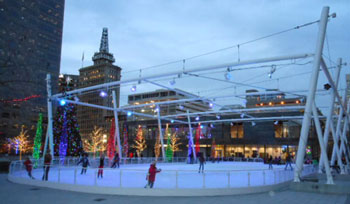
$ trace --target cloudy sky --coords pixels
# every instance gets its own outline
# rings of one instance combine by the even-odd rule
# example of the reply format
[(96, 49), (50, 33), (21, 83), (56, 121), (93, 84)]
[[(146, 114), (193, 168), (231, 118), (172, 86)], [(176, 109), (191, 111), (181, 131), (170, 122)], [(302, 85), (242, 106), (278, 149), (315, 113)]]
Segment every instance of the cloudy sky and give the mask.
[[(103, 26), (107, 27), (109, 32), (109, 48), (116, 60), (116, 64), (122, 68), (122, 79), (136, 78), (139, 74), (138, 70), (155, 65), (175, 61), (179, 62), (159, 67), (142, 70), (142, 76), (149, 76), (155, 74), (183, 69), (182, 60), (201, 54), (242, 43), (313, 21), (318, 20), (323, 6), (330, 6), (330, 13), (336, 12), (337, 17), (329, 21), (324, 53), (327, 64), (331, 67), (335, 65), (328, 58), (335, 62), (341, 56), (345, 62), (350, 62), (349, 50), (350, 46), (350, 3), (346, 1), (279, 1), (275, 0), (269, 1), (231, 1), (220, 0), (214, 1), (198, 0), (138, 1), (118, 0), (66, 0), (63, 37), (61, 73), (78, 74), (82, 64), (82, 53), (84, 52), (84, 67), (92, 64), (91, 56), (98, 50)], [(309, 81), (312, 64), (309, 59), (268, 63), (266, 67), (232, 71), (232, 81), (225, 82), (224, 69), (198, 74), (218, 79), (223, 81), (205, 79), (201, 77), (188, 77), (176, 78), (175, 88), (179, 88), (203, 96), (218, 96), (228, 94), (241, 94), (251, 87), (234, 85), (235, 82), (245, 83), (263, 90), (267, 88), (277, 88), (281, 90), (305, 95), (309, 85)], [(314, 52), (318, 28), (317, 23), (303, 28), (284, 33), (276, 36), (240, 46), (239, 56), (237, 47), (213, 54), (186, 60), (185, 69), (232, 62), (261, 58)], [(317, 101), (320, 106), (325, 106), (328, 92), (320, 91), (317, 95)], [(349, 65), (342, 67), (340, 89), (345, 89), (345, 74), (350, 73)], [(121, 105), (126, 104), (126, 97), (132, 84), (122, 87), (121, 93)], [(136, 86), (138, 92), (156, 90), (155, 85), (141, 84)], [(216, 101), (222, 104), (242, 103), (243, 101), (234, 97)], [(320, 75), (318, 89), (322, 89), (323, 84), (327, 82), (322, 71)], [(271, 79), (267, 76), (273, 63), (278, 66)], [(168, 86), (171, 77), (158, 82)], [(334, 68), (330, 72), (334, 74)]]

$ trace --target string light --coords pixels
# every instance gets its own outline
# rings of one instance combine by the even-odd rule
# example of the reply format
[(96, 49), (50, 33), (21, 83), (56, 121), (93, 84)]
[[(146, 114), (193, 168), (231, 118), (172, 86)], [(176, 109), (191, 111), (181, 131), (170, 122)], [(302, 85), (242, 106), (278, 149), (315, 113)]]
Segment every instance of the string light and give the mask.
[(0, 100), (0, 102), (7, 103), (22, 102), (28, 101), (28, 100), (41, 97), (41, 95), (33, 95), (20, 99), (4, 100)]

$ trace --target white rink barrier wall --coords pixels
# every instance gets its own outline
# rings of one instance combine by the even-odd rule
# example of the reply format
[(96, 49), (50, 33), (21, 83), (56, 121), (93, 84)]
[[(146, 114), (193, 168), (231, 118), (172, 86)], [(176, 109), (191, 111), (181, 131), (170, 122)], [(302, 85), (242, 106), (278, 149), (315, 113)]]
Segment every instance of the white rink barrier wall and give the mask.
[[(157, 163), (157, 167), (162, 169), (161, 173), (157, 174), (153, 189), (144, 188), (147, 182), (146, 177), (149, 165), (154, 158), (147, 158), (127, 161), (127, 164), (121, 164), (119, 168), (109, 168), (110, 164), (107, 158), (103, 170), (103, 178), (97, 178), (99, 159), (90, 161), (91, 165), (87, 169), (86, 174), (81, 175), (82, 167), (76, 165), (78, 160), (70, 158), (63, 160), (54, 160), (49, 170), (48, 181), (42, 181), (43, 171), (42, 161), (38, 161), (37, 167), (33, 168), (32, 174), (35, 179), (30, 179), (26, 171), (22, 161), (17, 161), (11, 162), (8, 178), (12, 182), (59, 189), (90, 193), (124, 195), (157, 196), (208, 196), (242, 194), (264, 192), (274, 190), (289, 185), (294, 176), (294, 172), (289, 168), (285, 171), (285, 165), (274, 165), (273, 170), (268, 170), (268, 165), (261, 162), (227, 162), (213, 163), (208, 161), (205, 165), (205, 169), (203, 173), (198, 173), (199, 164), (185, 164), (184, 159), (178, 158), (178, 162), (166, 163)], [(310, 165), (304, 165), (303, 176), (317, 172), (317, 169)]]

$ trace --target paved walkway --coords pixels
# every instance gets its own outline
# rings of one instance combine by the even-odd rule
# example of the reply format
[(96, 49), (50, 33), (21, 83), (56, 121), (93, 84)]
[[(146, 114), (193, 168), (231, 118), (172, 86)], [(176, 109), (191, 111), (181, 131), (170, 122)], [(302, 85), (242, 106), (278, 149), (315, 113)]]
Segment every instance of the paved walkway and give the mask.
[(299, 192), (295, 192), (288, 190), (284, 190), (276, 192), (265, 193), (246, 195), (224, 196), (206, 197), (152, 197), (130, 196), (116, 196), (89, 194), (66, 191), (16, 184), (7, 181), (7, 174), (0, 174), (0, 203), (9, 204), (38, 204), (42, 203), (59, 204), (75, 204), (79, 203), (86, 204), (94, 203), (109, 204), (122, 204), (126, 203), (135, 204), (145, 204), (149, 203), (154, 204), (188, 204), (223, 203), (256, 204), (254, 203), (262, 204), (266, 203), (270, 204), (279, 203), (287, 204), (291, 203), (304, 204), (350, 204), (350, 195), (333, 195)]

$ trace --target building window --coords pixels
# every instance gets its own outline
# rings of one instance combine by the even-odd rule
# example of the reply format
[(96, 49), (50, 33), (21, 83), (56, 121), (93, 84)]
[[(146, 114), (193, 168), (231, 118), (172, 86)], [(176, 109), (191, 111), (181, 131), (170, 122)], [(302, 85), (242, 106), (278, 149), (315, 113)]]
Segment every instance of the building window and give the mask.
[(243, 138), (244, 136), (243, 124), (241, 123), (234, 123), (231, 125), (231, 129), (230, 134), (231, 132), (231, 138), (236, 139), (238, 138), (239, 139)]
[(275, 131), (275, 138), (288, 138), (289, 134), (288, 126), (287, 123), (279, 122), (277, 122), (279, 123), (274, 125)]

